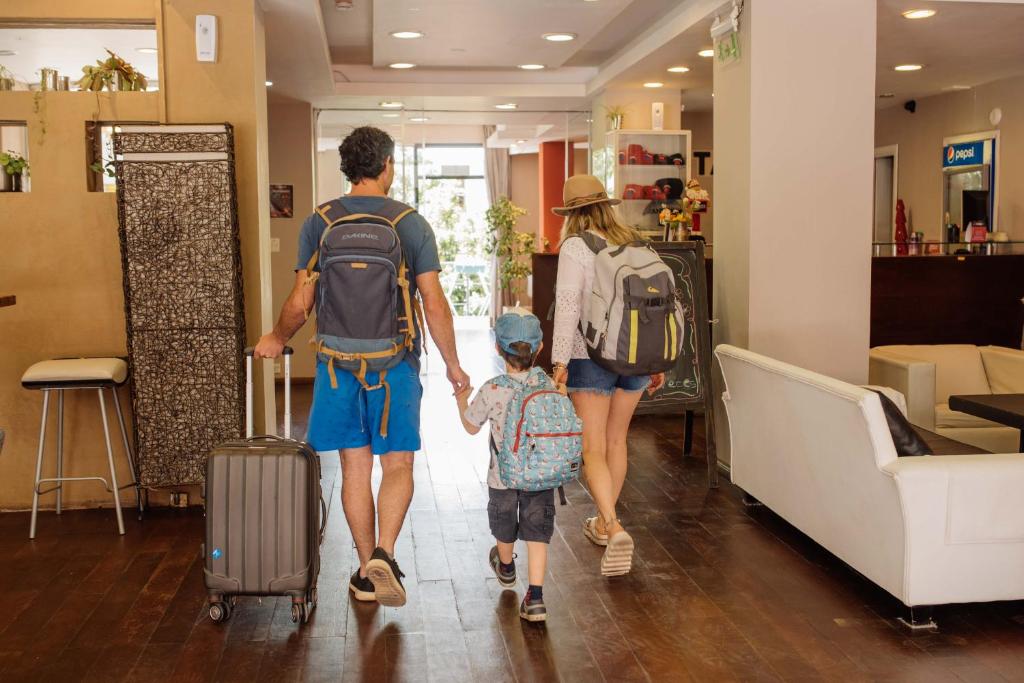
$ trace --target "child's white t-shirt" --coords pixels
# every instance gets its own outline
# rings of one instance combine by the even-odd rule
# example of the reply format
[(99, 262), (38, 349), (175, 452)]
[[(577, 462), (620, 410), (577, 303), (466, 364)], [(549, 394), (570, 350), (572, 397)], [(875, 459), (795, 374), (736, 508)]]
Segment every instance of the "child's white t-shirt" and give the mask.
[[(504, 428), (508, 410), (515, 393), (514, 389), (497, 385), (493, 378), (482, 385), (474, 397), (465, 414), (466, 421), (482, 428), (486, 422), (490, 421), (490, 436), (499, 448), (502, 443)], [(497, 489), (508, 489), (501, 481), (499, 473), (497, 459), (488, 443), (488, 451), (490, 455), (490, 463), (488, 471), (488, 486)], [(529, 374), (529, 371), (509, 373), (508, 376), (520, 383), (525, 382)]]

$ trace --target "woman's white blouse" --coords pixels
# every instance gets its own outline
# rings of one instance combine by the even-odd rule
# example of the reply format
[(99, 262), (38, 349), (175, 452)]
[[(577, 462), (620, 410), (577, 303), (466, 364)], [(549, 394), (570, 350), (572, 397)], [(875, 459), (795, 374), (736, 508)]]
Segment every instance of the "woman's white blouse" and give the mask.
[(588, 355), (584, 339), (579, 329), (579, 324), (584, 307), (588, 306), (594, 278), (594, 254), (582, 239), (572, 238), (564, 242), (560, 248), (555, 293), (555, 309), (552, 348), (552, 363), (567, 364), (570, 359), (587, 359)]

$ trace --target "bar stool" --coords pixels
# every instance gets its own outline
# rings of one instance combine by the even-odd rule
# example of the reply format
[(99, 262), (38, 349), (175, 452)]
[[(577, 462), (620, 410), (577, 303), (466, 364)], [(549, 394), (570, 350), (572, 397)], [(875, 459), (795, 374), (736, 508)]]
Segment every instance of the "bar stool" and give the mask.
[[(126, 362), (119, 358), (74, 358), (42, 361), (28, 368), (22, 378), (22, 387), (43, 392), (43, 403), (33, 497), (30, 531), (30, 539), (35, 539), (39, 495), (56, 491), (56, 514), (61, 515), (63, 482), (95, 480), (100, 481), (113, 495), (119, 534), (125, 534), (119, 494), (121, 489), (134, 487), (140, 518), (143, 511), (143, 504), (132, 452), (128, 440), (117, 390), (127, 380), (128, 370)], [(63, 477), (63, 444), (64, 392), (70, 390), (84, 390), (95, 389), (98, 395), (111, 481), (99, 476)], [(113, 396), (123, 444), (132, 476), (132, 482), (119, 487), (115, 469), (103, 389), (109, 389)], [(50, 394), (57, 391), (57, 469), (55, 478), (41, 478)], [(55, 482), (57, 486), (40, 491), (41, 484)]]

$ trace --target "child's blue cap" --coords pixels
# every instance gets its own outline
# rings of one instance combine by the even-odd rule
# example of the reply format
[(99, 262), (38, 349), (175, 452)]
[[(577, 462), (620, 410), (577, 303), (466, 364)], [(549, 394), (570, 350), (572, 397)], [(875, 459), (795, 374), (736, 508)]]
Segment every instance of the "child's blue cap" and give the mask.
[(524, 342), (529, 344), (532, 352), (536, 353), (542, 340), (542, 335), (539, 318), (531, 314), (506, 313), (497, 318), (494, 329), (496, 340), (500, 348), (509, 353), (515, 353), (511, 346), (514, 342)]

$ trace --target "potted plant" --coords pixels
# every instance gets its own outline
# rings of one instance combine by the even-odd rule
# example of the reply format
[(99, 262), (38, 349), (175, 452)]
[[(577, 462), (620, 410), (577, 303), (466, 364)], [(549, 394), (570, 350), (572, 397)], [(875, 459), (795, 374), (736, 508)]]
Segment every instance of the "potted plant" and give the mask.
[(532, 272), (532, 265), (529, 259), (536, 247), (536, 238), (533, 234), (516, 230), (515, 226), (519, 218), (528, 212), (515, 204), (503, 195), (485, 212), (485, 219), (491, 232), (487, 252), (496, 256), (498, 264), (498, 282), (501, 293), (502, 306), (509, 307), (517, 305), (524, 281)]
[(79, 89), (89, 91), (113, 90), (126, 91), (145, 91), (147, 86), (147, 78), (124, 59), (107, 48), (109, 56), (106, 60), (97, 60), (96, 66), (87, 65), (82, 68), (83, 76), (78, 83)]
[(0, 191), (9, 192), (22, 192), (22, 175), (28, 175), (29, 171), (29, 165), (26, 159), (20, 155), (11, 151), (0, 152), (0, 169), (2, 177), (2, 185), (0, 185)]
[(625, 108), (621, 106), (615, 105), (616, 106), (604, 107), (609, 129), (613, 130), (617, 130), (621, 129), (625, 113)]

